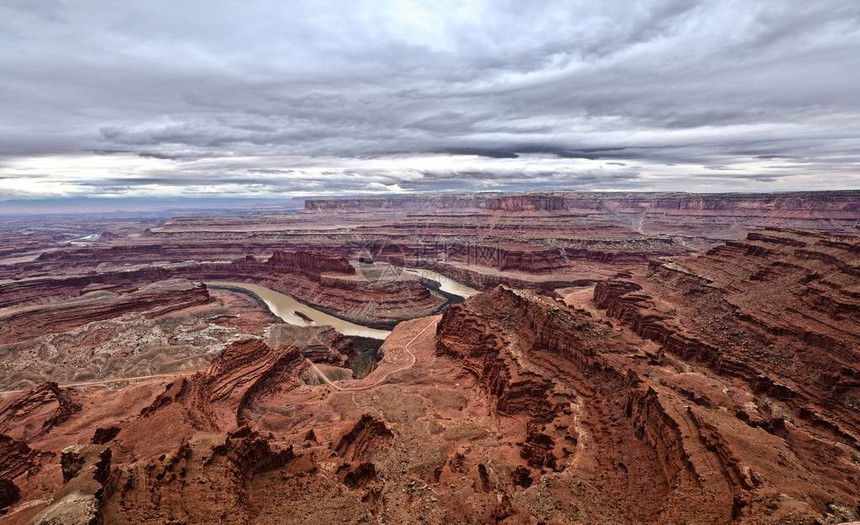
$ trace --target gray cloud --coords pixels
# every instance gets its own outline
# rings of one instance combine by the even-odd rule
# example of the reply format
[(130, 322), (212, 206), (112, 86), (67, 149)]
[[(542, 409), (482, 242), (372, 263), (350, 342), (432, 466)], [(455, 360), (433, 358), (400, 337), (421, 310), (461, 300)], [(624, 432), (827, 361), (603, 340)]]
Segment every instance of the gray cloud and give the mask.
[(860, 187), (860, 6), (852, 0), (822, 0), (817, 2), (648, 0), (548, 1), (527, 9), (519, 2), (375, 2), (350, 5), (332, 1), (231, 3), (155, 1), (107, 6), (94, 0), (13, 0), (0, 4), (0, 198), (81, 195), (158, 196), (216, 194), (259, 196), (471, 189), (559, 189), (786, 190)]

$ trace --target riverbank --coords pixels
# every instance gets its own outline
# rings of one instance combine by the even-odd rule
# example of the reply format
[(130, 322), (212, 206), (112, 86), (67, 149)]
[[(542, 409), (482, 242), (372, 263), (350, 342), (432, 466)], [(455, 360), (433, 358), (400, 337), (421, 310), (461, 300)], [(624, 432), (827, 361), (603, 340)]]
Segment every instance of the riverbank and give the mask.
[(384, 340), (392, 331), (360, 325), (334, 316), (300, 302), (292, 297), (258, 284), (227, 281), (206, 281), (205, 284), (214, 288), (222, 288), (235, 291), (237, 289), (252, 293), (262, 300), (272, 313), (288, 323), (300, 326), (325, 325), (333, 326), (338, 332), (348, 336), (358, 336)]

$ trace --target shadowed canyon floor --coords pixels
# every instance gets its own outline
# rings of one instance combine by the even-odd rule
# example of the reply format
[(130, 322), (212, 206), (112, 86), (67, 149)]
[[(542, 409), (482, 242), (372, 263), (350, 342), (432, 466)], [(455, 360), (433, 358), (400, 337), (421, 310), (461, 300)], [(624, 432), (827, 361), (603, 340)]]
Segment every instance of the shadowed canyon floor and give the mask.
[(839, 524), (860, 518), (860, 193), (834, 192), (774, 195), (598, 194), (452, 195), (307, 201), (302, 213), (252, 213), (139, 221), (54, 221), (46, 217), (3, 225), (4, 261), (0, 261), (0, 524), (325, 523)]

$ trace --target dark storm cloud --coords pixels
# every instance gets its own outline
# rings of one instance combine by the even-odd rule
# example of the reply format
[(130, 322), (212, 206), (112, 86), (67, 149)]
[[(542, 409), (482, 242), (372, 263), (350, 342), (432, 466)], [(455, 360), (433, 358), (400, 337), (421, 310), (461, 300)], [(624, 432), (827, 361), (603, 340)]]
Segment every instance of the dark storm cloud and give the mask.
[(578, 159), (587, 159), (591, 160), (613, 158), (631, 158), (632, 154), (623, 152), (630, 149), (625, 147), (611, 148), (601, 148), (569, 149), (546, 145), (525, 145), (519, 146), (513, 145), (508, 147), (466, 148), (451, 148), (434, 152), (455, 155), (472, 155), (491, 158), (518, 158), (526, 154), (552, 155), (559, 158)]
[(290, 2), (216, 3), (200, 1), (105, 4), (94, 0), (9, 0), (0, 9), (0, 198), (67, 194), (192, 195), (218, 193), (255, 195), (475, 189), (618, 189), (767, 190), (860, 187), (860, 4), (852, 0), (821, 0), (816, 2), (683, 0), (516, 2)]

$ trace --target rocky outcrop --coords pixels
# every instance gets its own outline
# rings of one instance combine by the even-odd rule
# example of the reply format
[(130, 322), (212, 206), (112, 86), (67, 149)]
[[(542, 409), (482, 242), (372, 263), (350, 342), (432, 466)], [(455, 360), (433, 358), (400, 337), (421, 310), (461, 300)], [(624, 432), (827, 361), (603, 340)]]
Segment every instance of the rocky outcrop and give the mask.
[(389, 446), (394, 438), (394, 434), (385, 422), (368, 414), (363, 414), (350, 430), (343, 434), (333, 449), (332, 455), (340, 458), (342, 462), (336, 472), (339, 479), (350, 489), (366, 491), (364, 498), (374, 500), (378, 497), (379, 489), (376, 485), (378, 478), (377, 470), (375, 464), (369, 461), (375, 453), (383, 451)]
[[(551, 384), (547, 379), (520, 366), (512, 353), (503, 350), (509, 347), (509, 343), (504, 339), (503, 332), (491, 324), (492, 320), (473, 314), (470, 307), (474, 305), (468, 302), (461, 305), (455, 305), (446, 310), (437, 328), (436, 353), (453, 356), (461, 360), (464, 369), (478, 377), (491, 395), (493, 409), (507, 416), (522, 412), (545, 418), (553, 414), (553, 408), (548, 399)], [(512, 290), (500, 287), (494, 290), (492, 300), (479, 295), (475, 297), (491, 300), (503, 307), (502, 311), (509, 312), (517, 306), (518, 298)]]
[(25, 441), (15, 439), (5, 434), (0, 434), (0, 479), (12, 481), (19, 476), (28, 473), (35, 473), (40, 467), (39, 461), (41, 454), (37, 451), (31, 449)]
[(683, 438), (681, 430), (678, 424), (668, 413), (660, 401), (658, 394), (653, 388), (632, 390), (630, 394), (627, 406), (627, 413), (632, 420), (637, 436), (648, 441), (656, 451), (664, 478), (669, 482), (675, 485), (680, 484), (688, 473), (687, 469), (692, 467), (683, 446)]
[(53, 428), (65, 422), (82, 408), (67, 389), (60, 388), (55, 382), (46, 382), (11, 399), (0, 408), (0, 433), (4, 433), (19, 439), (31, 439), (50, 432)]
[[(610, 281), (597, 284), (594, 293), (594, 304), (641, 336), (659, 343), (662, 350), (689, 361), (703, 363), (719, 374), (742, 379), (756, 391), (789, 404), (799, 416), (813, 406), (839, 413), (846, 427), (836, 433), (853, 443), (860, 434), (860, 425), (853, 400), (858, 390), (857, 350), (860, 340), (850, 326), (860, 326), (860, 300), (854, 292), (856, 281), (850, 270), (856, 257), (858, 241), (802, 232), (771, 229), (749, 235), (745, 241), (728, 243), (710, 250), (704, 256), (676, 263), (652, 264), (647, 281), (641, 283)], [(657, 297), (675, 297), (676, 309), (659, 308)]]
[(617, 319), (642, 337), (659, 343), (663, 350), (670, 352), (683, 358), (719, 367), (723, 353), (713, 346), (696, 337), (687, 334), (675, 319), (658, 310), (652, 298), (645, 294), (638, 293), (643, 287), (631, 282), (621, 281), (605, 281), (597, 284), (594, 289), (594, 301), (597, 306), (606, 310), (608, 316)]
[(267, 343), (271, 347), (282, 347), (292, 345), (299, 347), (303, 356), (313, 362), (318, 363), (324, 363), (345, 368), (353, 357), (358, 354), (358, 349), (353, 343), (352, 339), (343, 335), (330, 326), (298, 326), (287, 324), (278, 324), (271, 326)]
[(149, 317), (162, 316), (178, 310), (209, 303), (211, 299), (205, 286), (201, 284), (182, 280), (168, 280), (146, 285), (127, 293), (118, 294), (93, 291), (73, 300), (52, 303), (14, 309), (4, 315), (0, 313), (0, 344), (24, 340), (46, 334), (61, 332), (95, 321), (114, 318), (131, 313), (141, 313)]
[[(816, 440), (856, 449), (858, 442), (857, 395), (860, 390), (858, 380), (858, 329), (856, 278), (851, 272), (860, 246), (856, 239), (793, 230), (767, 229), (749, 234), (745, 240), (725, 243), (696, 258), (651, 263), (646, 280), (601, 282), (594, 288), (594, 304), (637, 334), (660, 345), (650, 358), (654, 362), (682, 361), (686, 365), (702, 365), (719, 380), (746, 385), (759, 405), (751, 412), (747, 406), (738, 406), (734, 413), (741, 422), (783, 439), (793, 454), (804, 455), (804, 440), (813, 434)], [(727, 428), (706, 416), (711, 399), (682, 390), (694, 404), (681, 413), (658, 409), (663, 395), (651, 390), (632, 396), (629, 407), (642, 432), (660, 452), (665, 471), (683, 477), (684, 470), (694, 472), (699, 479), (708, 471), (688, 449), (682, 453), (664, 442), (671, 433), (694, 436), (720, 463), (720, 493), (732, 495), (731, 518), (737, 520), (754, 513), (754, 492), (763, 492), (764, 472), (750, 467), (756, 458), (744, 455), (743, 446), (729, 438)], [(784, 479), (767, 481), (778, 484), (795, 483), (791, 473)], [(829, 472), (818, 470), (816, 475), (831, 480)]]
[(305, 365), (301, 351), (295, 346), (283, 347), (276, 350), (270, 348), (260, 339), (250, 339), (245, 341), (234, 343), (215, 359), (206, 374), (194, 378), (195, 395), (204, 399), (203, 403), (212, 408), (218, 428), (227, 429), (244, 425), (246, 417), (245, 413), (261, 397), (271, 394), (273, 390), (294, 387), (298, 384), (298, 377)]
[(527, 431), (523, 446), (520, 454), (530, 467), (537, 468), (547, 467), (555, 470), (558, 466), (558, 459), (555, 455), (555, 439), (550, 435), (544, 432), (542, 427), (532, 420), (527, 426)]
[(372, 453), (387, 445), (394, 437), (393, 433), (384, 422), (368, 414), (364, 414), (347, 433), (341, 437), (334, 449), (336, 454), (348, 461), (363, 460), (369, 458)]
[[(509, 351), (498, 353), (498, 348), (508, 348), (511, 343), (509, 338), (515, 336), (519, 344), (526, 349), (538, 349), (565, 357), (581, 372), (587, 372), (599, 367), (596, 350), (592, 342), (588, 341), (581, 331), (584, 327), (591, 325), (591, 321), (575, 315), (570, 310), (532, 292), (515, 290), (501, 286), (488, 293), (479, 295), (462, 304), (453, 306), (445, 312), (437, 330), (437, 352), (459, 356), (475, 373), (495, 372), (497, 367), (482, 365), (489, 359), (505, 359)], [(513, 371), (506, 371), (501, 375), (506, 381), (491, 389), (495, 392), (506, 391)], [(506, 318), (507, 330), (495, 326), (495, 319)], [(526, 408), (534, 414), (540, 414), (540, 409), (535, 413), (536, 406)], [(520, 365), (519, 373), (530, 373)], [(528, 390), (539, 391), (540, 387), (536, 385)], [(486, 313), (491, 311), (493, 315), (488, 319)], [(468, 365), (474, 358), (475, 365)]]
[(479, 379), (489, 397), (491, 409), (500, 416), (516, 417), (525, 416), (528, 420), (520, 455), (530, 467), (560, 468), (560, 459), (571, 453), (567, 448), (571, 439), (550, 432), (550, 428), (569, 428), (572, 414), (569, 405), (573, 400), (573, 393), (559, 388), (555, 378), (546, 372), (544, 364), (553, 361), (555, 367), (574, 377), (601, 374), (607, 384), (623, 380), (622, 375), (602, 362), (594, 345), (584, 337), (582, 330), (591, 324), (586, 319), (577, 317), (565, 308), (532, 293), (499, 287), (491, 292), (472, 297), (464, 303), (448, 307), (437, 327), (436, 353), (460, 360), (464, 369)]
[(203, 439), (184, 443), (169, 454), (120, 469), (115, 474), (114, 489), (104, 503), (103, 515), (105, 523), (153, 524), (160, 523), (247, 523), (249, 519), (247, 504), (248, 484), (257, 476), (286, 464), (294, 457), (291, 449), (275, 450), (265, 437), (245, 427), (213, 441)]
[[(702, 363), (715, 372), (717, 385), (733, 384), (735, 377), (745, 382), (756, 369), (713, 344), (685, 333), (681, 322), (674, 323), (666, 307), (650, 300), (642, 284), (611, 280), (596, 287), (594, 302), (636, 333), (660, 343), (658, 352), (643, 343), (633, 345), (625, 331), (599, 322), (586, 313), (529, 292), (499, 288), (448, 308), (438, 325), (436, 352), (459, 361), (465, 371), (477, 378), (488, 398), (490, 410), (507, 425), (520, 424), (523, 434), (517, 442), (523, 463), (510, 475), (513, 483), (522, 487), (534, 483), (533, 469), (561, 471), (583, 462), (599, 466), (601, 491), (646, 494), (624, 512), (638, 521), (682, 522), (690, 520), (687, 509), (698, 509), (694, 522), (721, 523), (783, 512), (778, 493), (799, 482), (809, 489), (827, 481), (829, 474), (818, 470), (811, 485), (787, 473), (766, 477), (756, 464), (771, 471), (784, 468), (748, 450), (750, 440), (762, 440), (755, 432), (785, 436), (792, 431), (769, 410), (756, 408), (753, 415), (743, 411), (743, 402), (715, 401), (726, 393), (725, 386), (711, 386), (667, 368), (673, 360), (662, 356), (663, 351), (688, 367)], [(772, 377), (758, 373), (741, 396), (780, 396), (781, 385)], [(804, 414), (817, 428), (829, 429), (831, 442), (847, 443), (844, 430), (830, 425), (817, 414)], [(693, 273), (671, 277), (701, 290), (714, 286)], [(838, 483), (831, 486), (845, 502), (845, 486)], [(826, 510), (819, 506), (805, 514), (808, 518)], [(815, 505), (816, 496), (808, 495), (803, 505)], [(792, 446), (788, 440), (776, 448), (788, 451)], [(726, 414), (725, 408), (734, 406), (737, 416)], [(439, 473), (443, 478), (449, 469), (447, 465)], [(851, 469), (844, 460), (839, 467)]]
[(377, 472), (374, 464), (369, 462), (364, 462), (355, 466), (345, 465), (338, 469), (343, 482), (346, 486), (352, 489), (363, 489), (369, 484), (377, 480)]
[[(252, 480), (263, 473), (283, 467), (296, 458), (291, 447), (276, 447), (271, 442), (271, 437), (252, 430), (246, 423), (254, 424), (256, 405), (271, 396), (288, 391), (298, 385), (306, 362), (297, 346), (291, 345), (273, 349), (256, 337), (233, 343), (214, 360), (206, 371), (172, 381), (140, 413), (135, 422), (122, 425), (118, 432), (97, 432), (94, 441), (114, 440), (127, 446), (146, 428), (164, 428), (168, 442), (143, 445), (143, 449), (154, 451), (137, 461), (117, 466), (100, 507), (105, 522), (128, 523), (201, 522), (247, 523), (249, 518), (248, 495)], [(77, 456), (68, 456), (64, 472), (74, 472)], [(176, 443), (169, 452), (159, 453), (168, 443)]]
[(293, 345), (271, 349), (262, 339), (250, 338), (230, 345), (212, 362), (207, 371), (169, 383), (150, 405), (141, 411), (141, 418), (153, 417), (161, 410), (175, 404), (182, 407), (185, 421), (197, 430), (210, 431), (230, 431), (246, 424), (249, 412), (259, 400), (280, 390), (293, 388), (301, 382), (299, 378), (306, 365), (299, 347)]
[(33, 520), (33, 525), (64, 525), (97, 524), (104, 522), (103, 507), (105, 498), (109, 496), (111, 488), (109, 484), (111, 473), (111, 449), (92, 445), (86, 446), (72, 446), (64, 449), (61, 458), (63, 486), (57, 493), (49, 507)]
[(103, 445), (113, 440), (118, 435), (120, 428), (116, 426), (112, 426), (108, 427), (97, 427), (94, 432), (91, 442), (92, 444)]
[(0, 478), (0, 515), (5, 512), (6, 509), (15, 503), (20, 499), (20, 492), (17, 486), (11, 480)]

